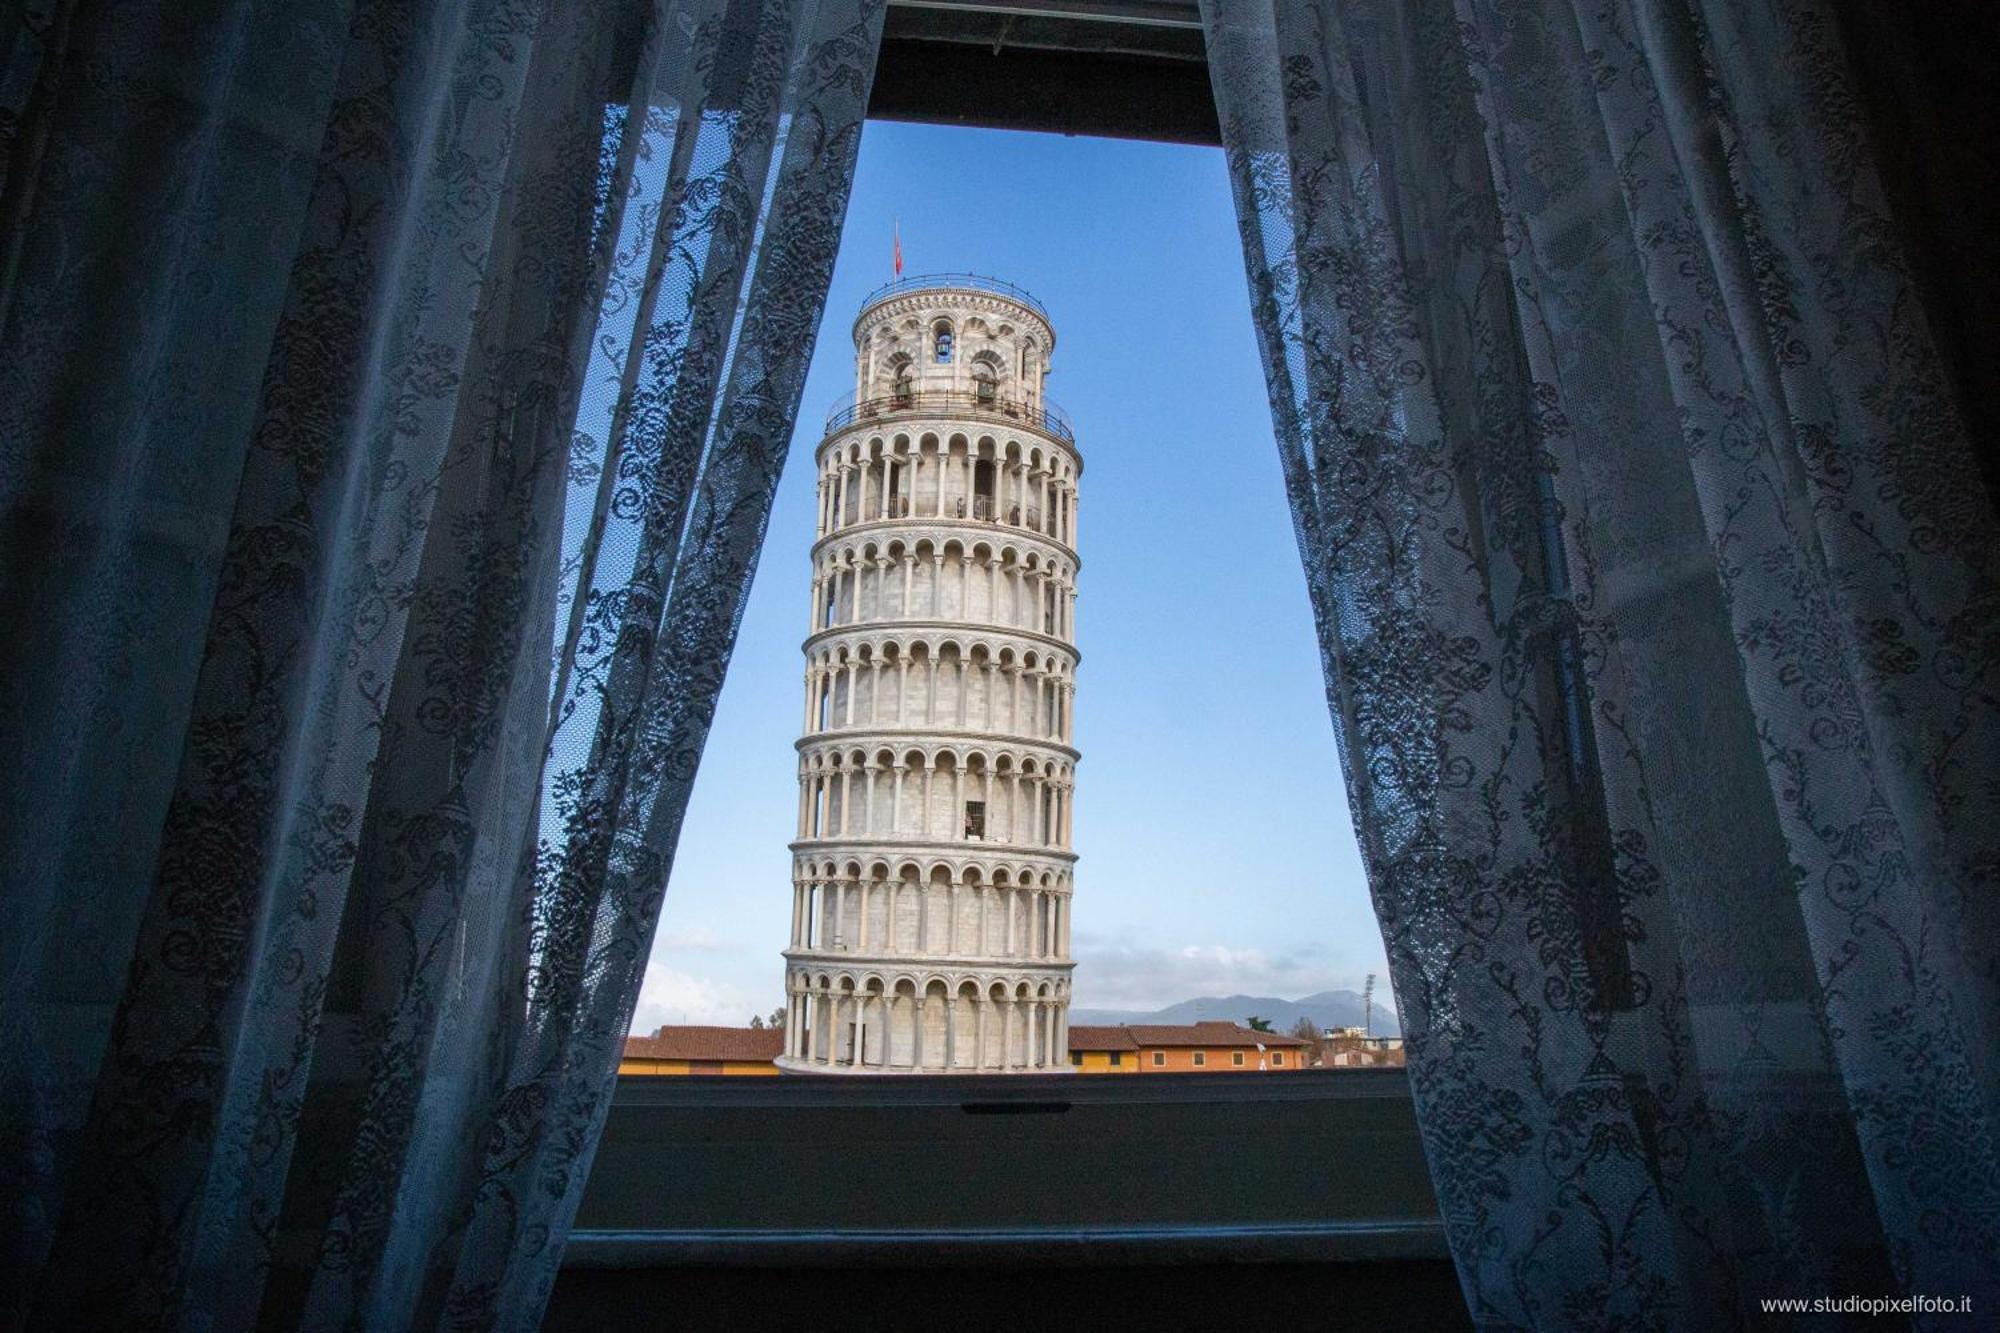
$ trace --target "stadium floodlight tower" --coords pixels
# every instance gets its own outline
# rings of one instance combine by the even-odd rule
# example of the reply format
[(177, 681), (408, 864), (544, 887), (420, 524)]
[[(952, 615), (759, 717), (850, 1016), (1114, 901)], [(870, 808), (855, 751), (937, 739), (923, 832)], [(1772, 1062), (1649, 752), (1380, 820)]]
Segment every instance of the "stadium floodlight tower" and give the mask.
[(818, 501), (806, 670), (791, 940), (786, 952), (787, 1020), (782, 1069), (826, 1073), (1066, 1072), (1071, 967), (1073, 727), (1077, 485), (1083, 466), (1070, 425), (1042, 393), (1056, 336), (1041, 303), (1012, 285), (967, 274), (901, 279), (867, 297), (855, 322), (856, 392), (834, 407), (817, 451)]

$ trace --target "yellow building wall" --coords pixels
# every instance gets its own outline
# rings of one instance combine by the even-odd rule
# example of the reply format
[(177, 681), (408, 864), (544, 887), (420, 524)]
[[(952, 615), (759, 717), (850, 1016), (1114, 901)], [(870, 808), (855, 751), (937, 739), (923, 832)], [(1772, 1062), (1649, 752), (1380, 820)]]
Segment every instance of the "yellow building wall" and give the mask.
[[(623, 1058), (617, 1071), (622, 1075), (687, 1075), (694, 1072), (689, 1061), (635, 1058)], [(766, 1061), (725, 1061), (719, 1070), (707, 1069), (700, 1072), (707, 1075), (775, 1076), (780, 1072), (774, 1063)]]
[[(1110, 1064), (1110, 1051), (1084, 1051), (1081, 1063), (1071, 1060), (1075, 1072), (1089, 1074), (1111, 1074), (1157, 1072), (1259, 1072), (1255, 1050), (1244, 1050), (1245, 1063), (1241, 1066), (1233, 1064), (1233, 1054), (1238, 1048), (1203, 1049), (1206, 1063), (1198, 1067), (1194, 1062), (1195, 1048), (1170, 1047), (1121, 1052), (1122, 1062), (1116, 1066)], [(1287, 1070), (1303, 1067), (1302, 1056), (1290, 1049), (1283, 1052), (1267, 1052), (1267, 1070)], [(1282, 1063), (1268, 1063), (1280, 1053), (1284, 1056)], [(1164, 1063), (1155, 1063), (1155, 1051), (1164, 1056)]]
[(1087, 1074), (1128, 1074), (1141, 1072), (1140, 1062), (1136, 1053), (1129, 1051), (1119, 1052), (1122, 1061), (1114, 1067), (1110, 1060), (1111, 1052), (1099, 1051), (1083, 1051), (1081, 1064), (1072, 1059), (1072, 1065), (1076, 1072)]

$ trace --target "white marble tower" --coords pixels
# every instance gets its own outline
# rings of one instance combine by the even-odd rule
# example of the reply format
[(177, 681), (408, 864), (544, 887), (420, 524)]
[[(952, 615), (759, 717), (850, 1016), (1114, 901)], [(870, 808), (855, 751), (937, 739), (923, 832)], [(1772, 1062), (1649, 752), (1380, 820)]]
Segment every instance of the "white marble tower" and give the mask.
[(899, 280), (868, 297), (854, 323), (858, 389), (833, 410), (817, 454), (819, 498), (806, 669), (791, 942), (786, 952), (787, 1038), (780, 1066), (792, 1071), (854, 1073), (1066, 1071), (1070, 971), (1074, 687), (1077, 482), (1083, 467), (1069, 423), (1043, 397), (1055, 335), (1041, 304), (1014, 286), (973, 275)]

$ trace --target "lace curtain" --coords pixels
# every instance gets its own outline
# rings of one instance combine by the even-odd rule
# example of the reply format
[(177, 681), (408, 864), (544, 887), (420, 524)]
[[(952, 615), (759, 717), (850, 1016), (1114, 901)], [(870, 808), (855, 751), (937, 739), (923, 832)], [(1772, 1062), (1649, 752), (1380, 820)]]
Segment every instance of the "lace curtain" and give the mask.
[(1829, 13), (1817, 0), (1493, 1), (1203, 0), (1209, 51), (1278, 437), (1359, 834), (1408, 1037), (1412, 1084), (1450, 1241), (1474, 1317), (1487, 1327), (1732, 1327), (1758, 1322), (1761, 1297), (1899, 1293), (2000, 1303), (2000, 576), (1993, 518), (1883, 203)]
[(879, 38), (882, 0), (358, 0), (350, 5), (59, 2), (0, 18), (0, 680), (5, 827), (0, 834), (0, 1091), (1, 1323), (69, 1327), (535, 1327), (585, 1176), (823, 309)]

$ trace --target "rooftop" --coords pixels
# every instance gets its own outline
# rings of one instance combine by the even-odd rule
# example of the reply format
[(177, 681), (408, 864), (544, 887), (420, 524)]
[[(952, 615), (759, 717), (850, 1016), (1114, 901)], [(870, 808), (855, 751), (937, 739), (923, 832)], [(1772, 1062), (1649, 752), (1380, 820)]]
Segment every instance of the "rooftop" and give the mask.
[(1145, 1048), (1248, 1048), (1258, 1046), (1288, 1048), (1305, 1046), (1302, 1040), (1285, 1034), (1270, 1032), (1258, 1032), (1231, 1022), (1214, 1020), (1185, 1025), (1142, 1024), (1109, 1026), (1073, 1025), (1068, 1029), (1071, 1050), (1135, 1050)]
[(772, 1061), (782, 1053), (784, 1033), (782, 1028), (742, 1028), (719, 1026), (670, 1026), (661, 1026), (650, 1036), (627, 1036), (623, 1053), (626, 1059)]

